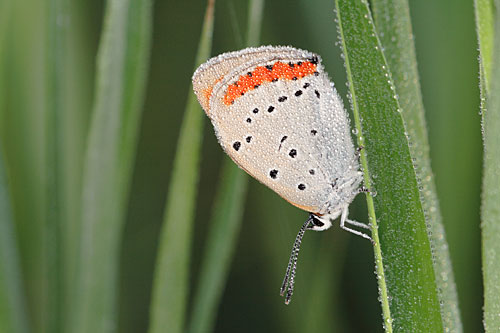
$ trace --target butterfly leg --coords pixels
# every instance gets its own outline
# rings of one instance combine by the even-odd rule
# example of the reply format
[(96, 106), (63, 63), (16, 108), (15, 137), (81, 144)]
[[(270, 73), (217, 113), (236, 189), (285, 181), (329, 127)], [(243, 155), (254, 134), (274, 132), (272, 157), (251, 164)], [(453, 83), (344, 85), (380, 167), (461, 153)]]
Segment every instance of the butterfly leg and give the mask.
[(371, 229), (371, 227), (367, 224), (359, 222), (352, 220), (347, 219), (346, 218), (345, 223), (348, 224), (359, 227), (366, 229)]
[(370, 193), (369, 189), (363, 185), (364, 186), (362, 186), (358, 189), (358, 193)]
[(373, 242), (372, 238), (368, 235), (364, 233), (350, 228), (344, 224), (348, 223), (352, 225), (369, 229), (370, 228), (368, 225), (358, 222), (350, 220), (347, 219), (348, 213), (348, 206), (347, 206), (343, 209), (340, 222), (340, 227), (345, 230), (354, 234), (362, 237), (369, 240), (373, 243)]
[(361, 152), (364, 148), (364, 146), (360, 145), (360, 146), (356, 148), (355, 152), (355, 156), (359, 158)]

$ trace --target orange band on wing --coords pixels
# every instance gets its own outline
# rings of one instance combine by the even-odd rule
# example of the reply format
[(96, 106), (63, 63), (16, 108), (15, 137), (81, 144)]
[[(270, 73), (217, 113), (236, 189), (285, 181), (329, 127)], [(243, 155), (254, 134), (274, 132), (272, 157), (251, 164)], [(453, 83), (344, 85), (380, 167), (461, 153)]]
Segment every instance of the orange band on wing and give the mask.
[(289, 64), (278, 61), (272, 65), (256, 67), (253, 71), (241, 76), (238, 81), (230, 85), (227, 89), (223, 98), (224, 104), (229, 105), (233, 103), (239, 97), (240, 97), (249, 91), (259, 87), (263, 83), (276, 81), (281, 79), (290, 80), (301, 78), (316, 73), (317, 69), (317, 61), (312, 62), (308, 61), (307, 62), (289, 63)]
[(209, 107), (210, 103), (210, 99), (213, 91), (213, 87), (225, 77), (222, 76), (217, 79), (216, 79), (212, 85), (202, 91), (203, 97), (205, 99), (204, 102), (204, 107), (202, 103), (202, 105), (205, 110), (206, 113), (208, 114)]
[(209, 105), (210, 97), (211, 97), (213, 89), (213, 87), (210, 87), (204, 90), (203, 91), (203, 97), (204, 97), (206, 101), (205, 102), (208, 107)]

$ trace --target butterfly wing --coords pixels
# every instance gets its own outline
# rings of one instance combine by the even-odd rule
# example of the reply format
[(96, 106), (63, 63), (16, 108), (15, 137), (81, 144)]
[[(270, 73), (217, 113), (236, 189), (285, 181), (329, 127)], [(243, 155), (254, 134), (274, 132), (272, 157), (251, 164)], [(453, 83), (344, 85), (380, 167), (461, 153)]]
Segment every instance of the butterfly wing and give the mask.
[(198, 69), (193, 76), (194, 89), (202, 106), (212, 122), (221, 145), (228, 155), (242, 168), (255, 178), (269, 187), (292, 204), (309, 212), (325, 213), (332, 198), (337, 181), (347, 167), (342, 161), (353, 160), (354, 150), (350, 136), (348, 119), (339, 97), (333, 88), (320, 62), (319, 56), (309, 52), (288, 47), (261, 47), (228, 53), (212, 59)]

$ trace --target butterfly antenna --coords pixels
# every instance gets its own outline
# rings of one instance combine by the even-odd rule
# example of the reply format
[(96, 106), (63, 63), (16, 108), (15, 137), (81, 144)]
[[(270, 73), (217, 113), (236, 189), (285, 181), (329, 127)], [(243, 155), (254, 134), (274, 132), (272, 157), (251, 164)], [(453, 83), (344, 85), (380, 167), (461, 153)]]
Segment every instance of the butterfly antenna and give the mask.
[(280, 295), (283, 296), (285, 295), (285, 291), (286, 289), (285, 304), (289, 305), (292, 295), (293, 294), (294, 282), (296, 271), (298, 256), (302, 239), (307, 227), (313, 218), (310, 216), (303, 225), (300, 229), (296, 237), (291, 253), (286, 272), (280, 291)]

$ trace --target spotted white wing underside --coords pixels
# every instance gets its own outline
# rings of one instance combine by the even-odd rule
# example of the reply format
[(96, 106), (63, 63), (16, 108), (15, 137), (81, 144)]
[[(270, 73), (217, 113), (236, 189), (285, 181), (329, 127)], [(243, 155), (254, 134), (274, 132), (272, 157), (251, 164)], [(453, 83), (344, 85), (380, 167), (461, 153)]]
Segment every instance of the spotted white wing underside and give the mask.
[(324, 70), (319, 56), (309, 52), (288, 47), (260, 47), (225, 54), (210, 60), (199, 68), (193, 76), (193, 85), (201, 105), (213, 123), (219, 142), (228, 155), (243, 169), (294, 205), (310, 212), (324, 214), (335, 197), (337, 189), (345, 181), (351, 181), (352, 172), (358, 168), (350, 133), (348, 116), (337, 93)]

